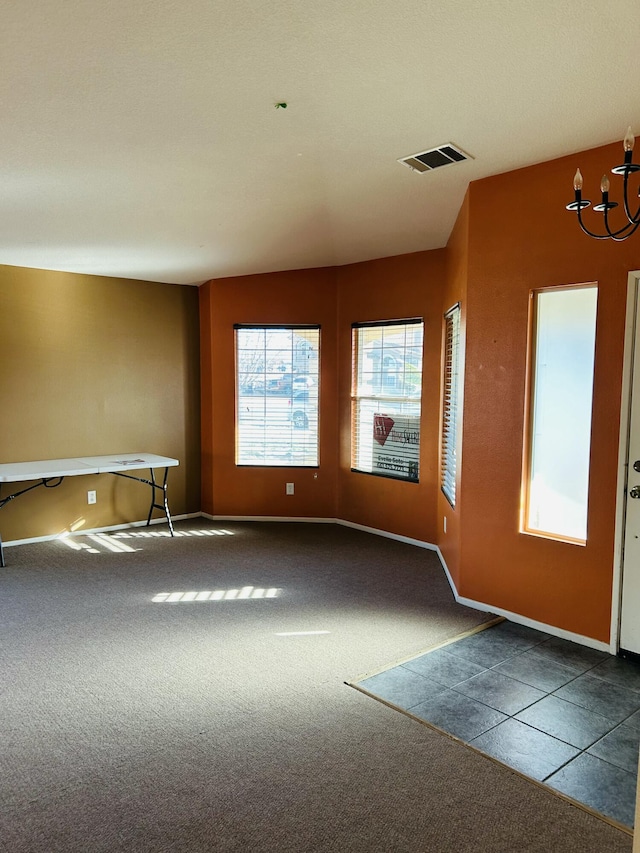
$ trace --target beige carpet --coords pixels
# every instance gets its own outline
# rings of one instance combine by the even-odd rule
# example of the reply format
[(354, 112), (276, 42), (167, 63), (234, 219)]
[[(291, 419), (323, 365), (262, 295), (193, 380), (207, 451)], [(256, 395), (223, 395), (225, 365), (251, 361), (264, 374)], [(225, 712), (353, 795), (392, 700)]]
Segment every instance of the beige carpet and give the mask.
[[(334, 525), (239, 523), (221, 525), (199, 520), (178, 523), (179, 537), (143, 536), (75, 540), (80, 551), (58, 542), (6, 548), (7, 566), (0, 578), (0, 850), (10, 853), (81, 853), (187, 851), (454, 851), (458, 853), (595, 853), (631, 851), (630, 837), (482, 756), (346, 686), (344, 682), (417, 653), (488, 620), (488, 615), (456, 605), (434, 553)], [(172, 593), (195, 599), (168, 603)]]

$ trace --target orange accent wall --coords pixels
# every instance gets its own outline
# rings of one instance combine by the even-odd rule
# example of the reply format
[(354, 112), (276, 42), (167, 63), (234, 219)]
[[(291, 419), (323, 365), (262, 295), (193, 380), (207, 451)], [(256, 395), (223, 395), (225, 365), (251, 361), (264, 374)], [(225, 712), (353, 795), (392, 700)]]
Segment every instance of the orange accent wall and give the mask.
[[(572, 177), (578, 164), (586, 178), (584, 194), (598, 200), (599, 178), (623, 157), (619, 143), (484, 180), (471, 184), (446, 249), (377, 260), (343, 267), (275, 273), (209, 282), (200, 288), (202, 349), (203, 509), (210, 514), (254, 516), (334, 517), (439, 545), (460, 596), (603, 642), (609, 641), (614, 553), (614, 529), (627, 273), (640, 267), (640, 238), (619, 244), (597, 241), (583, 235), (565, 205), (572, 200)], [(588, 543), (582, 546), (519, 533), (519, 520), (524, 423), (529, 293), (536, 288), (594, 281), (599, 285), (593, 408)], [(317, 481), (309, 470), (234, 467), (234, 394), (233, 323), (322, 323), (321, 460)], [(420, 484), (412, 484), (350, 471), (351, 322), (424, 316), (425, 333)], [(456, 508), (452, 509), (439, 489), (442, 313), (457, 301), (461, 301), (464, 348), (464, 399)], [(295, 480), (295, 497), (284, 496), (284, 483)]]
[[(319, 517), (334, 518), (336, 513), (337, 430), (336, 387), (336, 316), (335, 275), (333, 269), (315, 269), (257, 275), (211, 281), (200, 287), (201, 333), (203, 340), (201, 370), (203, 390), (202, 444), (203, 452), (203, 511), (210, 514), (229, 516)], [(321, 324), (320, 426), (320, 464), (317, 469), (305, 468), (239, 467), (235, 466), (235, 355), (233, 326), (237, 323), (276, 324)], [(294, 482), (295, 493), (292, 497), (285, 494), (285, 482)]]
[[(336, 272), (338, 285), (340, 465), (338, 488), (338, 516), (342, 519), (432, 543), (436, 541), (436, 505), (438, 486), (438, 441), (442, 313), (441, 309), (445, 267), (444, 249), (371, 261), (338, 268)], [(350, 445), (351, 423), (351, 323), (405, 318), (424, 317), (423, 387), (421, 421), (420, 480), (417, 484), (351, 471)]]
[[(572, 177), (578, 164), (586, 178), (584, 196), (599, 201), (599, 177), (622, 159), (622, 145), (613, 145), (480, 181), (470, 186), (463, 443), (460, 531), (461, 552), (458, 591), (463, 596), (601, 641), (609, 641), (614, 551), (614, 525), (627, 272), (640, 267), (640, 245), (637, 238), (621, 244), (594, 240), (581, 233), (574, 216), (563, 208), (573, 198)], [(598, 301), (587, 546), (574, 545), (519, 533), (519, 512), (525, 408), (525, 388), (529, 292), (538, 287), (598, 281)], [(599, 215), (588, 212), (597, 224)], [(613, 179), (612, 197), (618, 189)]]
[[(339, 518), (424, 541), (435, 542), (436, 529), (442, 304), (445, 269), (444, 249), (334, 268), (275, 273), (212, 281), (200, 287), (202, 400), (203, 510), (209, 514), (223, 515)], [(235, 406), (234, 323), (321, 323), (320, 469), (241, 467), (235, 466)], [(350, 459), (351, 323), (417, 317), (425, 319), (421, 459), (420, 484), (352, 472)], [(285, 482), (295, 481), (295, 496), (285, 496)]]
[[(469, 194), (467, 193), (447, 245), (445, 285), (441, 309), (443, 313), (447, 311), (457, 303), (461, 306), (460, 341), (460, 350), (459, 357), (461, 374), (464, 378), (464, 345), (467, 307), (468, 254), (469, 232)], [(436, 540), (456, 588), (460, 585), (461, 537), (460, 519), (462, 508), (461, 479), (462, 463), (462, 424), (464, 416), (464, 401), (458, 412), (460, 425), (457, 446), (456, 493), (455, 507), (451, 506), (439, 486), (437, 490), (437, 535)], [(440, 378), (443, 374), (442, 350), (440, 360)], [(442, 404), (440, 399), (440, 419), (442, 416)], [(443, 526), (446, 517), (446, 532)]]
[(212, 313), (212, 287), (210, 282), (199, 287), (200, 353), (201, 379), (201, 467), (202, 471), (201, 492), (202, 511), (212, 514), (213, 510), (213, 401), (213, 384), (214, 366), (212, 354), (212, 328), (213, 324)]

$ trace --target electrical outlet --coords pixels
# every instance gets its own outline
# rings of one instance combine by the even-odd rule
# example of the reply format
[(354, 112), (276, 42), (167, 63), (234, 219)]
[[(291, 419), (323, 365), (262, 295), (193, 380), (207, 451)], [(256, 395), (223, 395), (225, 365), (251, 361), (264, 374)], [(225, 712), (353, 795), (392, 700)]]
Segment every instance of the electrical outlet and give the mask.
[(87, 500), (88, 504), (96, 504), (97, 500), (96, 490), (91, 490), (87, 492)]
[(286, 483), (286, 495), (294, 495), (294, 483)]

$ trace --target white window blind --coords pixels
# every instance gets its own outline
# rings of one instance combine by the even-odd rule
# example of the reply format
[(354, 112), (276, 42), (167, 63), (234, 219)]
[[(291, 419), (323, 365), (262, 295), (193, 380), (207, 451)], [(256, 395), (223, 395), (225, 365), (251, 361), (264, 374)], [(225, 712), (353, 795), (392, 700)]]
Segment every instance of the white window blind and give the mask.
[(460, 407), (460, 389), (459, 380), (460, 376), (459, 359), (460, 337), (460, 305), (456, 304), (445, 315), (443, 398), (443, 415), (441, 441), (441, 489), (453, 508), (456, 503), (457, 450)]
[(252, 326), (236, 325), (235, 329), (236, 343), (236, 463), (240, 465), (314, 467), (318, 465), (319, 382), (320, 326)]
[(419, 477), (420, 417), (422, 381), (423, 322), (420, 318), (364, 324), (354, 324), (352, 328), (352, 470), (418, 482)]

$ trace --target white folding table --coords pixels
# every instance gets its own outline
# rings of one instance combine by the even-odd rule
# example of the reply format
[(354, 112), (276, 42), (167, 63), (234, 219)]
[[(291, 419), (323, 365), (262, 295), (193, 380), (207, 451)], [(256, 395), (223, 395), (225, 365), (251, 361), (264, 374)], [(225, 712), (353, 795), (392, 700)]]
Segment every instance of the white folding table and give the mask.
[[(172, 537), (174, 533), (167, 497), (168, 468), (180, 465), (177, 459), (146, 453), (127, 453), (101, 456), (83, 457), (0, 464), (0, 486), (5, 483), (38, 481), (29, 486), (0, 499), (0, 509), (19, 496), (38, 487), (54, 488), (60, 485), (65, 477), (92, 474), (108, 473), (139, 481), (150, 486), (152, 491), (150, 507), (147, 522), (148, 527), (154, 508), (164, 511)], [(149, 469), (151, 479), (135, 476), (128, 472), (144, 470)], [(155, 469), (164, 468), (164, 475), (161, 481), (156, 480)], [(5, 566), (1, 535), (0, 537), (0, 566)], [(161, 503), (156, 500), (156, 491), (160, 493)]]

